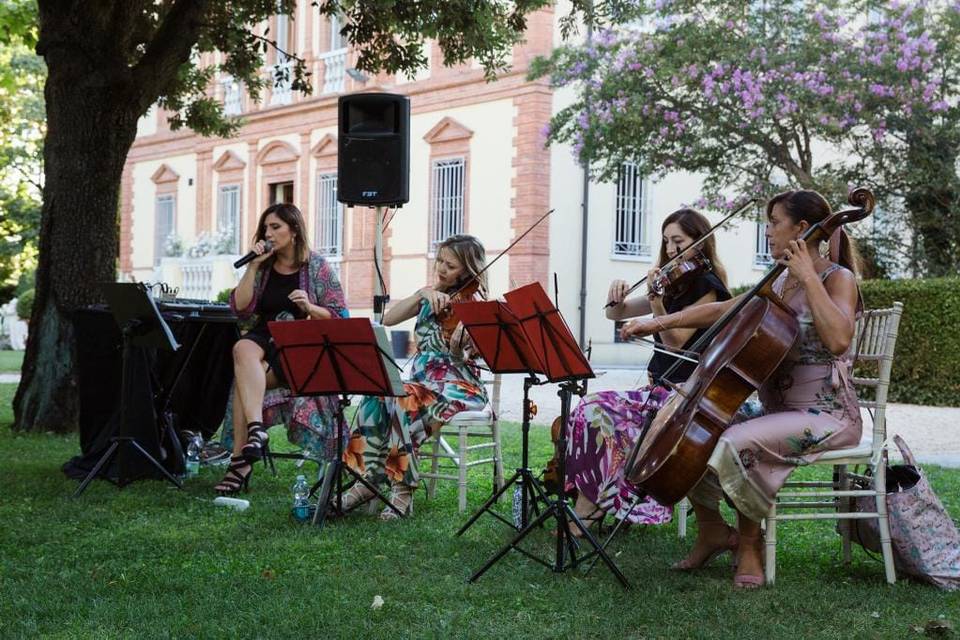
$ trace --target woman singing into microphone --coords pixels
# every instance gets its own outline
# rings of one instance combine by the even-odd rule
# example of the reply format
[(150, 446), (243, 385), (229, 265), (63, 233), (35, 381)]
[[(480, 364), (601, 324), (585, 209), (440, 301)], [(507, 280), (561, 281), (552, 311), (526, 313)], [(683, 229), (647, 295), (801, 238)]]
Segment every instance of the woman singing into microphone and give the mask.
[[(263, 457), (269, 438), (263, 422), (263, 403), (266, 390), (286, 385), (277, 351), (269, 332), (267, 322), (274, 320), (339, 318), (348, 314), (338, 277), (321, 254), (309, 250), (302, 213), (293, 204), (273, 204), (260, 215), (252, 251), (258, 255), (248, 265), (239, 283), (230, 295), (230, 305), (240, 319), (241, 337), (234, 346), (233, 428), (234, 432), (233, 456), (224, 478), (214, 489), (221, 494), (233, 494), (248, 488), (253, 462)], [(310, 425), (315, 422), (333, 423), (334, 408), (322, 399), (294, 398), (293, 415), (312, 414), (302, 419)], [(316, 412), (324, 413), (318, 418)]]
[[(682, 362), (667, 379), (663, 377), (678, 359), (667, 351), (671, 348), (687, 349), (703, 333), (690, 329), (668, 329), (662, 326), (654, 336), (658, 348), (647, 365), (649, 384), (627, 392), (605, 391), (586, 395), (570, 415), (566, 470), (566, 488), (577, 490), (576, 513), (588, 524), (600, 520), (608, 513), (634, 524), (659, 524), (670, 521), (672, 510), (651, 499), (636, 501), (634, 489), (624, 477), (624, 465), (641, 431), (671, 394), (667, 383), (681, 384), (693, 371), (694, 363)], [(607, 317), (614, 320), (650, 315), (653, 325), (665, 314), (708, 303), (730, 299), (725, 272), (716, 254), (714, 238), (710, 237), (698, 247), (713, 267), (693, 276), (687, 282), (668, 289), (661, 296), (650, 289), (647, 295), (625, 299), (628, 283), (617, 279), (609, 286), (608, 301), (615, 304), (607, 310)], [(659, 267), (674, 259), (710, 230), (707, 218), (693, 209), (682, 209), (672, 213), (664, 220), (657, 264), (648, 274), (648, 285), (659, 275)], [(574, 535), (579, 535), (579, 528), (572, 528)]]

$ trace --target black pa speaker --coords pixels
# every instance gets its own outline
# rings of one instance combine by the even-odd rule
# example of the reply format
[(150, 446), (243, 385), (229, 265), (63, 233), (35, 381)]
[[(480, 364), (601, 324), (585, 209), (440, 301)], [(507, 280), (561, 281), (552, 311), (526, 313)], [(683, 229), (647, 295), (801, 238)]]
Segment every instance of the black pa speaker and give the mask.
[(410, 102), (406, 96), (386, 93), (360, 93), (340, 96), (338, 106), (338, 201), (349, 205), (384, 206), (399, 206), (409, 201), (409, 134)]

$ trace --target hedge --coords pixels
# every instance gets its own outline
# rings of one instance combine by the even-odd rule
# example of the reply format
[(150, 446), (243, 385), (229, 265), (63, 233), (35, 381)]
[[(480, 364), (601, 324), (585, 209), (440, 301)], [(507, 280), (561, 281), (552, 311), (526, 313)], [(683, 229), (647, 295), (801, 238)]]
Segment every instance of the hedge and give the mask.
[(960, 277), (919, 280), (869, 280), (861, 283), (861, 288), (867, 308), (887, 308), (896, 301), (903, 302), (904, 308), (900, 324), (890, 384), (889, 401), (942, 406), (960, 406)]
[[(919, 280), (869, 280), (861, 282), (861, 288), (867, 308), (888, 308), (897, 300), (905, 305), (900, 325), (888, 399), (893, 402), (942, 406), (960, 406), (960, 277)], [(735, 296), (750, 289), (751, 284), (730, 290)]]

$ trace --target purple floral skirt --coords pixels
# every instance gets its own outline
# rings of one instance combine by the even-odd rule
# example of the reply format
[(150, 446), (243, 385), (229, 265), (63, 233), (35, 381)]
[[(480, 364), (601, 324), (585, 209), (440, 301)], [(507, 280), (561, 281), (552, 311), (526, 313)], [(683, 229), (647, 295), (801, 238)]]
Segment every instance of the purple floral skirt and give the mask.
[(586, 395), (570, 415), (566, 463), (566, 490), (574, 488), (605, 511), (619, 519), (626, 519), (633, 524), (660, 524), (670, 522), (673, 508), (664, 506), (649, 498), (636, 502), (635, 488), (624, 477), (626, 462), (643, 427), (651, 421), (670, 395), (668, 388), (652, 385), (624, 392), (606, 391)]

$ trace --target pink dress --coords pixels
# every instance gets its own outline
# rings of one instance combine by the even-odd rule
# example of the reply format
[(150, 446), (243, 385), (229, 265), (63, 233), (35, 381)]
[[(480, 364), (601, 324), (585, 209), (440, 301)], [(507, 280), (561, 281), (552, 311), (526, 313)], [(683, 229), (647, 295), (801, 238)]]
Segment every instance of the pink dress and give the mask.
[[(776, 494), (794, 468), (813, 462), (825, 451), (853, 447), (860, 441), (862, 425), (858, 403), (851, 377), (852, 349), (842, 356), (834, 356), (820, 340), (804, 290), (800, 289), (788, 303), (796, 311), (800, 329), (798, 340), (781, 365), (760, 389), (759, 394), (765, 415), (730, 426), (721, 437), (708, 462), (708, 473), (691, 492), (690, 499), (710, 507), (716, 507), (722, 491), (745, 516), (756, 521), (762, 520), (772, 505)], [(777, 295), (782, 295), (786, 276), (784, 272), (772, 286)], [(820, 274), (821, 282), (841, 267), (832, 264)]]

